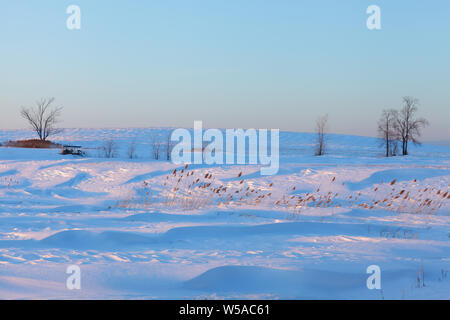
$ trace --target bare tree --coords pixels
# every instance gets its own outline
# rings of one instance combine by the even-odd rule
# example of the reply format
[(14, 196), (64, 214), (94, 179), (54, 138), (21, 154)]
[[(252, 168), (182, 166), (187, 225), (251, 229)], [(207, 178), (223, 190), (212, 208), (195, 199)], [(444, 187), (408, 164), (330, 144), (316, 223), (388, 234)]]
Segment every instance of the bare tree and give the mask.
[(136, 157), (136, 141), (134, 138), (130, 143), (127, 151), (129, 159), (135, 159)]
[(169, 161), (171, 160), (171, 153), (173, 145), (172, 144), (171, 138), (171, 134), (169, 131), (167, 135), (166, 146), (166, 160)]
[(113, 139), (110, 139), (105, 141), (101, 149), (105, 158), (114, 158), (118, 155), (117, 154), (118, 147), (116, 143)]
[(404, 97), (403, 102), (404, 106), (400, 111), (396, 121), (396, 130), (398, 135), (401, 140), (402, 144), (402, 155), (408, 155), (408, 143), (412, 142), (415, 144), (420, 144), (418, 138), (420, 137), (422, 128), (429, 124), (427, 120), (423, 118), (416, 118), (415, 115), (418, 109), (419, 100), (412, 97)]
[(398, 140), (396, 125), (397, 127), (398, 112), (393, 109), (387, 109), (389, 110), (384, 110), (378, 123), (378, 129), (379, 137), (383, 140), (383, 144), (385, 147), (385, 156), (387, 157), (391, 156), (396, 155), (397, 151), (397, 138)]
[(159, 160), (160, 158), (160, 151), (162, 143), (159, 137), (155, 132), (152, 136), (152, 148), (153, 156), (155, 160)]
[(317, 136), (316, 147), (315, 155), (318, 156), (325, 154), (326, 148), (326, 132), (328, 119), (328, 115), (326, 115), (319, 117), (316, 121), (316, 132)]
[(55, 126), (59, 121), (60, 114), (61, 116), (62, 107), (53, 107), (51, 106), (55, 99), (53, 98), (47, 98), (49, 99), (42, 98), (41, 100), (36, 102), (36, 106), (33, 108), (28, 108), (22, 107), (21, 112), (21, 116), (28, 121), (32, 128), (37, 134), (41, 141), (46, 141), (48, 137), (58, 132)]

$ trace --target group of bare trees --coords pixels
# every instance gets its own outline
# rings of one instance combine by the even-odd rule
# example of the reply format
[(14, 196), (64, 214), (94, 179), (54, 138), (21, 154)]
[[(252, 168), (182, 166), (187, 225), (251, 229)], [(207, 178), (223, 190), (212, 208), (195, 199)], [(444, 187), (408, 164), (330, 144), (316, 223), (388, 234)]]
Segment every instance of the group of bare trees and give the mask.
[(173, 144), (170, 138), (170, 133), (168, 133), (165, 140), (156, 134), (155, 133), (152, 137), (152, 143), (153, 157), (156, 161), (157, 160), (161, 159), (162, 155), (165, 155), (165, 160), (170, 161), (171, 159), (171, 154), (173, 146)]
[(407, 96), (403, 98), (403, 106), (399, 111), (394, 109), (388, 109), (384, 110), (378, 123), (378, 129), (379, 137), (382, 139), (386, 157), (398, 155), (398, 145), (401, 144), (402, 151), (401, 152), (402, 155), (408, 155), (408, 144), (411, 142), (415, 144), (420, 144), (419, 139), (422, 129), (429, 124), (427, 119), (415, 117), (418, 110), (419, 100), (412, 97)]
[[(400, 110), (390, 109), (383, 110), (383, 111), (378, 123), (378, 133), (383, 142), (386, 157), (398, 155), (399, 151), (399, 144), (401, 147), (401, 155), (408, 155), (408, 149), (409, 143), (420, 144), (419, 138), (423, 128), (429, 125), (428, 121), (425, 118), (417, 117), (418, 108), (419, 104), (419, 100), (413, 97), (405, 96), (403, 99), (403, 106)], [(315, 155), (320, 156), (325, 154), (326, 150), (326, 135), (328, 119), (328, 115), (317, 117), (316, 124), (316, 132)]]
[[(20, 114), (28, 123), (41, 141), (46, 141), (50, 136), (59, 132), (59, 130), (55, 127), (59, 120), (63, 108), (59, 106), (53, 106), (55, 99), (53, 98), (42, 98), (41, 100), (37, 101), (35, 107), (22, 107)], [(155, 133), (153, 134), (151, 143), (152, 147), (153, 158), (157, 160), (161, 159), (164, 153), (166, 161), (171, 159), (172, 143), (170, 139), (170, 134), (167, 135), (165, 141)], [(118, 154), (118, 144), (112, 139), (110, 139), (105, 141), (101, 147), (100, 146), (101, 155), (107, 158), (115, 158)], [(136, 141), (132, 140), (127, 150), (127, 156), (131, 159), (136, 158)]]
[[(378, 123), (378, 129), (379, 137), (382, 139), (386, 157), (398, 155), (398, 145), (401, 144), (401, 155), (408, 155), (408, 146), (410, 142), (416, 144), (420, 143), (418, 139), (421, 134), (421, 130), (428, 125), (428, 121), (423, 118), (417, 118), (416, 114), (418, 110), (419, 100), (412, 97), (407, 96), (403, 98), (403, 106), (400, 110), (390, 109), (384, 110)], [(41, 141), (46, 141), (48, 137), (58, 132), (56, 125), (59, 121), (62, 109), (62, 107), (53, 107), (54, 98), (43, 99), (36, 102), (35, 108), (28, 108), (22, 107), (21, 112), (21, 116), (29, 123), (31, 127), (36, 133)], [(316, 124), (316, 146), (315, 155), (320, 156), (326, 153), (326, 132), (328, 120), (328, 115), (318, 117)], [(160, 159), (162, 150), (165, 148), (166, 160), (170, 160), (172, 146), (169, 134), (166, 141), (161, 140), (159, 136), (155, 135), (152, 138), (152, 144), (153, 156), (156, 160)], [(102, 149), (106, 157), (114, 157), (117, 152), (117, 147), (111, 139), (110, 141), (106, 141)], [(135, 158), (136, 146), (134, 140), (129, 147), (128, 154), (129, 158)]]
[[(153, 133), (151, 137), (151, 150), (152, 156), (155, 160), (159, 160), (164, 159), (170, 162), (171, 158), (171, 154), (173, 146), (172, 142), (170, 139), (170, 134), (168, 134), (165, 140), (156, 133)], [(116, 158), (118, 155), (119, 146), (114, 139), (107, 139), (100, 148), (100, 156), (107, 158)], [(130, 140), (130, 142), (126, 150), (127, 157), (130, 159), (137, 159), (137, 146), (136, 139)]]
[(100, 149), (103, 156), (103, 157), (108, 158), (116, 158), (118, 153), (118, 146), (114, 139), (107, 139), (103, 144)]

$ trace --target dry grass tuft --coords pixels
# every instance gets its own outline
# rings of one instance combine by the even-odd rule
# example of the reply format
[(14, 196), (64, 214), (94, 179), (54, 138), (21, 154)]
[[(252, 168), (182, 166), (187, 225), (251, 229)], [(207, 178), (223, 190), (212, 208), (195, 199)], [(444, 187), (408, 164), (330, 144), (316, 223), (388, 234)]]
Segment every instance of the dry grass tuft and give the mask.
[(55, 149), (60, 148), (63, 146), (62, 145), (48, 141), (44, 141), (37, 139), (31, 139), (29, 140), (8, 141), (5, 145), (7, 147), (24, 148), (45, 149)]
[[(237, 176), (238, 180), (223, 184), (215, 179), (212, 173), (199, 170), (189, 170), (187, 165), (182, 169), (176, 169), (165, 177), (161, 190), (150, 191), (150, 182), (144, 182), (143, 186), (136, 192), (137, 196), (132, 200), (120, 203), (122, 207), (141, 207), (158, 206), (191, 210), (217, 206), (243, 206), (241, 205), (276, 207), (299, 213), (303, 210), (311, 208), (356, 208), (368, 210), (382, 210), (395, 211), (399, 213), (416, 213), (433, 214), (445, 205), (450, 197), (449, 192), (432, 186), (417, 190), (409, 186), (398, 186), (396, 178), (387, 184), (377, 186), (369, 192), (348, 192), (341, 195), (337, 192), (326, 190), (326, 186), (322, 185), (311, 192), (297, 192), (297, 186), (290, 186), (284, 194), (273, 197), (273, 183), (257, 186), (253, 182), (242, 179), (242, 171)], [(336, 176), (330, 180), (329, 187), (336, 181)]]

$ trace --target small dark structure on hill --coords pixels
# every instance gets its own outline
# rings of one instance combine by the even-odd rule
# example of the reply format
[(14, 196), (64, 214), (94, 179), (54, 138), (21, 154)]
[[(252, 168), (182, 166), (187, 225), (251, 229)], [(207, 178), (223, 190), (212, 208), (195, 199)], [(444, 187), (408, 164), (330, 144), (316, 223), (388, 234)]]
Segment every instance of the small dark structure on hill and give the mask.
[(81, 149), (82, 147), (80, 146), (64, 145), (62, 149), (61, 154), (65, 155), (69, 155), (84, 156), (85, 154)]

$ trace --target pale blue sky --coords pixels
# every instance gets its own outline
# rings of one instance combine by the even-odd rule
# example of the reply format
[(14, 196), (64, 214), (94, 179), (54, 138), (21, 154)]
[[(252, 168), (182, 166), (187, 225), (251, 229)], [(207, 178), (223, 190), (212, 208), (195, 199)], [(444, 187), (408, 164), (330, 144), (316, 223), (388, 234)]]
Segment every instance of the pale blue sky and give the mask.
[[(424, 140), (450, 139), (450, 2), (446, 0), (384, 1), (343, 0), (339, 1), (187, 0), (110, 1), (102, 0), (60, 1), (2, 0), (0, 7), (0, 103), (1, 109), (0, 128), (22, 128), (27, 126), (19, 116), (20, 105), (32, 105), (39, 97), (54, 96), (64, 108), (62, 127), (123, 127), (170, 126), (193, 127), (193, 120), (203, 120), (205, 127), (235, 128), (240, 127), (273, 128), (296, 131), (313, 131), (316, 116), (329, 113), (331, 132), (375, 136), (377, 119), (383, 108), (400, 107), (402, 95), (413, 95), (421, 100), (420, 114), (429, 119), (431, 125), (424, 133)], [(66, 28), (66, 7), (71, 4), (79, 5), (82, 12), (82, 30), (72, 32)], [(366, 8), (372, 4), (381, 6), (382, 30), (370, 32), (366, 27)]]

